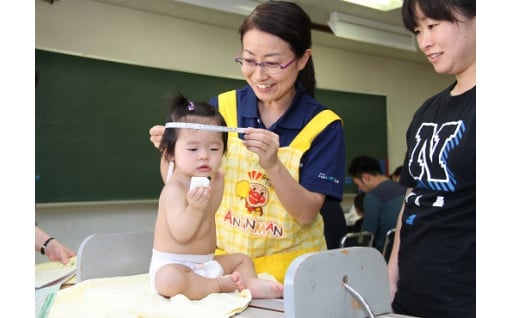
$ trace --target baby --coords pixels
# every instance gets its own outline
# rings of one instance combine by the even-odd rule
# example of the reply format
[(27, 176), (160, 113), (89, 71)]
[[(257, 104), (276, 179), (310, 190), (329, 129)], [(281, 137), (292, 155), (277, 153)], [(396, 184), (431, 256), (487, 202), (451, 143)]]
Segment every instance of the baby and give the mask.
[[(160, 148), (162, 155), (162, 161), (166, 161), (173, 166), (172, 172), (162, 190), (159, 200), (158, 213), (155, 224), (153, 253), (150, 268), (151, 288), (162, 296), (169, 297), (182, 294), (193, 300), (201, 299), (211, 293), (240, 291), (247, 288), (254, 298), (278, 298), (283, 296), (283, 286), (277, 282), (258, 278), (251, 258), (245, 254), (237, 253), (222, 255), (214, 255), (216, 243), (215, 213), (221, 203), (224, 187), (223, 175), (221, 165), (227, 142), (227, 133), (202, 129), (207, 125), (216, 127), (225, 126), (225, 120), (214, 107), (207, 103), (194, 103), (179, 95), (171, 102), (171, 110), (166, 130)], [(196, 186), (191, 186), (192, 177), (208, 177), (210, 181)], [(200, 124), (201, 129), (179, 127), (190, 127), (190, 123)]]

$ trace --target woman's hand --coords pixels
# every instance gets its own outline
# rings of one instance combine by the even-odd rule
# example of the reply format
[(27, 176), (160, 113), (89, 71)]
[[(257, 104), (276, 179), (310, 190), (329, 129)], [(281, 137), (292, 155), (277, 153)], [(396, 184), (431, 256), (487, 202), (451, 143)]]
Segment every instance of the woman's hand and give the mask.
[(251, 128), (247, 128), (245, 132), (245, 136), (243, 142), (247, 149), (255, 153), (259, 156), (259, 163), (262, 168), (266, 170), (271, 169), (278, 161), (278, 150), (280, 145), (279, 142), (279, 135), (265, 129)]
[(54, 239), (49, 242), (45, 248), (45, 253), (50, 261), (58, 261), (62, 263), (62, 264), (66, 264), (68, 263), (70, 258), (76, 256), (74, 252), (69, 248), (61, 243), (56, 239)]
[(158, 149), (163, 138), (163, 137), (165, 130), (165, 126), (161, 125), (156, 125), (149, 129), (150, 139), (150, 140), (154, 145), (157, 149)]

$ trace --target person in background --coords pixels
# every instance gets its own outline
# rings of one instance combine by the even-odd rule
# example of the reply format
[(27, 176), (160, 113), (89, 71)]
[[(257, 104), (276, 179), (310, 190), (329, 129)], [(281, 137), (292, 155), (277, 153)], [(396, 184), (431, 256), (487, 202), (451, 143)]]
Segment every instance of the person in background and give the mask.
[(39, 252), (43, 255), (46, 255), (50, 261), (58, 261), (63, 264), (67, 264), (70, 258), (76, 256), (75, 252), (69, 248), (58, 241), (58, 240), (51, 236), (43, 230), (36, 224), (35, 227), (35, 250)]
[(399, 166), (398, 166), (390, 176), (390, 179), (396, 182), (399, 182), (401, 173), (402, 171), (403, 166), (401, 165)]
[[(224, 184), (223, 174), (220, 168), (227, 144), (227, 134), (222, 132), (184, 128), (167, 128), (160, 149), (165, 160), (172, 163), (173, 168), (161, 192), (154, 233), (154, 243), (149, 273), (152, 289), (164, 297), (172, 297), (178, 294), (182, 294), (193, 300), (201, 299), (212, 293), (240, 291), (248, 287), (253, 298), (277, 298), (283, 296), (283, 286), (277, 282), (258, 278), (250, 257), (240, 253), (214, 256), (216, 232), (215, 223), (215, 213), (222, 199)], [(205, 125), (226, 126), (223, 117), (209, 104), (189, 101), (181, 95), (177, 95), (171, 102), (171, 109), (168, 122), (172, 124), (196, 123)], [(209, 177), (212, 183), (194, 186), (190, 183), (193, 177)]]
[[(298, 256), (305, 253), (339, 247), (340, 238), (346, 233), (346, 225), (341, 204), (343, 192), (345, 157), (345, 140), (341, 118), (314, 99), (316, 83), (311, 46), (311, 20), (301, 7), (290, 1), (268, 1), (259, 4), (243, 22), (240, 28), (241, 49), (235, 61), (239, 65), (248, 85), (242, 88), (223, 93), (211, 99), (210, 103), (219, 109), (230, 127), (247, 127), (244, 133), (229, 132), (228, 149), (223, 167), (225, 174), (225, 191), (221, 205), (216, 214), (218, 253), (245, 253), (252, 257), (258, 273), (267, 272), (282, 283), (289, 264)], [(164, 129), (162, 125), (156, 125), (150, 129), (150, 139), (158, 148)], [(161, 168), (167, 172), (167, 164), (162, 160)]]
[(353, 226), (349, 227), (349, 232), (360, 232), (362, 227), (362, 225), (364, 218), (364, 201), (365, 193), (363, 192), (359, 192), (354, 198), (354, 203), (353, 203), (355, 211), (359, 217), (354, 223)]
[(403, 202), (406, 189), (397, 183), (392, 181), (385, 175), (381, 172), (378, 160), (369, 156), (363, 155), (353, 159), (348, 169), (349, 174), (353, 177), (354, 182), (358, 186), (359, 190), (366, 193), (364, 199), (364, 219), (361, 226), (361, 231), (367, 231), (374, 234), (374, 247), (382, 252), (384, 246), (386, 234), (389, 230), (395, 228), (399, 212)]
[(430, 318), (476, 317), (476, 5), (476, 0), (405, 0), (402, 7), (402, 19), (407, 29), (415, 34), (418, 45), (437, 73), (455, 75), (455, 82), (437, 94), (427, 99), (415, 113), (406, 134), (407, 147), (400, 183), (408, 188), (406, 198), (397, 223), (397, 230), (388, 266), (392, 307), (394, 313)]

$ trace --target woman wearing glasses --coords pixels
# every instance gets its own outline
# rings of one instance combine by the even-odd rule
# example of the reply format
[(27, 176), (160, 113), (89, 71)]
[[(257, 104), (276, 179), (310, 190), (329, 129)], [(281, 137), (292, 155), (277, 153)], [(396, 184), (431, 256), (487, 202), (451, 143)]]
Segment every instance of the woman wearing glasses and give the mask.
[[(241, 65), (241, 70), (248, 85), (240, 89), (221, 94), (210, 101), (224, 116), (228, 125), (234, 127), (248, 127), (243, 134), (229, 133), (228, 148), (224, 164), (225, 188), (222, 203), (216, 214), (217, 244), (220, 253), (243, 252), (253, 257), (257, 272), (267, 272), (282, 282), (288, 266), (294, 258), (301, 254), (339, 246), (339, 239), (346, 233), (346, 225), (339, 201), (342, 200), (345, 159), (344, 133), (341, 119), (313, 98), (316, 83), (311, 52), (311, 22), (309, 16), (295, 3), (284, 1), (271, 1), (260, 4), (245, 20), (240, 27), (242, 49), (235, 61)], [(158, 147), (163, 131), (163, 126), (154, 126), (150, 131), (152, 142)], [(324, 234), (324, 223), (332, 227), (326, 228), (325, 235), (330, 241), (327, 246)], [(162, 165), (162, 176), (167, 175), (167, 165)]]

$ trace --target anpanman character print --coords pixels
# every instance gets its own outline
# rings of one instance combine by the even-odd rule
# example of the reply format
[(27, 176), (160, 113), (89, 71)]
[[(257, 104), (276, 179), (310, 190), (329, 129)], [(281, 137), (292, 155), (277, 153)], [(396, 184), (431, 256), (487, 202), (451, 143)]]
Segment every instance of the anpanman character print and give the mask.
[(235, 192), (241, 199), (245, 200), (245, 207), (248, 213), (258, 213), (261, 217), (264, 213), (263, 208), (267, 203), (269, 199), (269, 191), (266, 185), (259, 182), (267, 180), (267, 183), (269, 183), (269, 179), (265, 177), (262, 173), (254, 170), (248, 172), (249, 180), (244, 180), (238, 181), (235, 188)]

